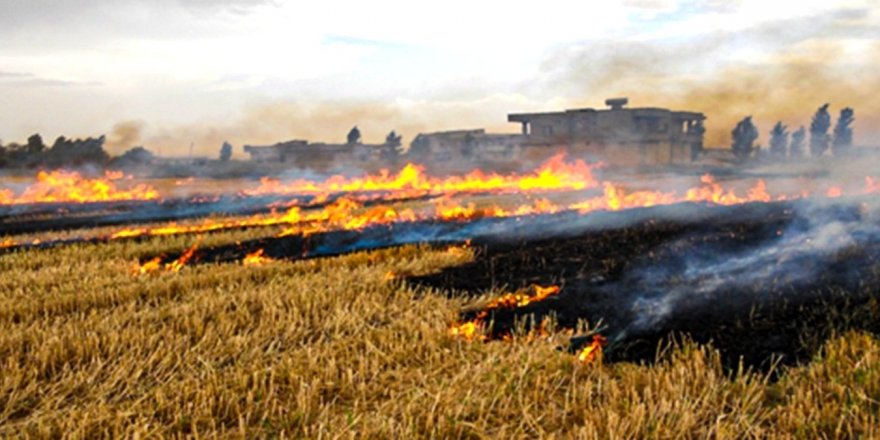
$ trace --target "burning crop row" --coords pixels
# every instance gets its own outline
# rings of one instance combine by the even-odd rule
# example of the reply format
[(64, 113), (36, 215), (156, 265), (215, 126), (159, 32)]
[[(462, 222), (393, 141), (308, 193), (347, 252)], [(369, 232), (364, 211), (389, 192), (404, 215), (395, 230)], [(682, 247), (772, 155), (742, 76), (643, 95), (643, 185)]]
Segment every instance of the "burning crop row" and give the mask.
[[(434, 221), (464, 223), (487, 218), (513, 218), (529, 216), (554, 214), (564, 212), (586, 214), (598, 211), (614, 211), (684, 203), (705, 203), (710, 205), (727, 206), (758, 202), (762, 203), (800, 199), (810, 195), (806, 192), (794, 195), (769, 193), (764, 182), (760, 180), (743, 194), (724, 188), (710, 176), (704, 176), (701, 180), (702, 185), (688, 190), (681, 194), (646, 191), (627, 192), (622, 188), (606, 181), (602, 195), (571, 203), (558, 205), (546, 199), (537, 199), (531, 203), (508, 208), (493, 204), (479, 207), (472, 203), (463, 204), (455, 199), (445, 198), (434, 203), (433, 209), (396, 208), (392, 205), (381, 204), (367, 208), (352, 199), (342, 198), (324, 208), (315, 210), (302, 210), (297, 207), (275, 217), (238, 221), (229, 227), (238, 227), (264, 225), (281, 225), (285, 228), (276, 237), (302, 236), (339, 231), (360, 231), (370, 227), (395, 225)], [(221, 229), (225, 225), (213, 224), (203, 229), (193, 228), (189, 230), (175, 229), (159, 229), (146, 233), (156, 235), (171, 233), (202, 232)], [(861, 194), (872, 194), (877, 186), (870, 186), (871, 181)], [(125, 233), (111, 238), (124, 238)]]
[(588, 189), (598, 185), (591, 171), (596, 167), (579, 160), (570, 163), (565, 161), (563, 154), (552, 157), (532, 173), (503, 175), (476, 170), (461, 176), (453, 176), (442, 178), (426, 175), (423, 166), (411, 163), (404, 166), (399, 173), (393, 174), (383, 171), (377, 175), (352, 178), (333, 176), (322, 182), (303, 180), (284, 182), (268, 178), (261, 179), (261, 184), (258, 188), (242, 191), (248, 195), (279, 194), (343, 193), (374, 191), (385, 191), (393, 193), (407, 192), (437, 194), (487, 192), (567, 191)]
[[(497, 192), (570, 191), (595, 187), (597, 183), (592, 174), (593, 165), (589, 165), (582, 161), (566, 162), (564, 155), (557, 155), (546, 162), (533, 172), (522, 174), (507, 174), (489, 173), (477, 170), (461, 176), (435, 177), (425, 174), (423, 166), (409, 163), (394, 175), (385, 170), (378, 174), (352, 178), (336, 175), (320, 181), (303, 179), (287, 182), (265, 177), (257, 188), (241, 190), (240, 195), (246, 197), (269, 195), (324, 195), (375, 192), (389, 193), (393, 197), (457, 193)], [(17, 194), (10, 188), (0, 190), (0, 206), (49, 203), (85, 203), (130, 200), (155, 200), (161, 197), (157, 189), (145, 184), (138, 184), (125, 189), (116, 184), (120, 181), (132, 181), (132, 177), (119, 172), (109, 171), (102, 177), (89, 178), (72, 171), (56, 170), (51, 172), (41, 171), (36, 175), (36, 182)], [(187, 180), (176, 182), (182, 186), (186, 186)]]
[(0, 205), (14, 205), (63, 202), (68, 203), (81, 203), (136, 200), (154, 200), (160, 197), (159, 193), (151, 186), (144, 184), (139, 184), (124, 188), (116, 184), (120, 181), (132, 179), (119, 172), (108, 171), (101, 177), (90, 178), (82, 176), (79, 172), (56, 170), (51, 172), (41, 171), (36, 175), (36, 182), (17, 195), (12, 189), (0, 189)]

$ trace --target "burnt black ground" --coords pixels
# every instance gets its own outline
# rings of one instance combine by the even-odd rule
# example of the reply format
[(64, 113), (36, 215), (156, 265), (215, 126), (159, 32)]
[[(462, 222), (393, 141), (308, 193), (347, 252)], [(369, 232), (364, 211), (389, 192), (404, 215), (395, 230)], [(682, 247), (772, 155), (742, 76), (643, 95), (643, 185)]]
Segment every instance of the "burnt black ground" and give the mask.
[[(734, 370), (740, 365), (765, 370), (775, 362), (791, 364), (810, 359), (823, 341), (835, 332), (848, 329), (880, 330), (880, 233), (859, 234), (856, 241), (823, 254), (790, 254), (779, 260), (768, 260), (774, 275), (751, 283), (751, 273), (733, 271), (709, 290), (699, 288), (706, 281), (713, 282), (711, 274), (688, 279), (679, 276), (695, 261), (718, 261), (723, 269), (727, 256), (747, 255), (757, 250), (779, 246), (800, 238), (802, 232), (825, 222), (859, 225), (877, 221), (863, 213), (857, 200), (814, 208), (812, 202), (758, 203), (728, 207), (687, 204), (587, 215), (574, 213), (501, 219), (485, 219), (466, 223), (430, 221), (371, 227), (361, 231), (337, 231), (302, 237), (269, 238), (198, 250), (193, 263), (234, 262), (261, 248), (268, 257), (279, 259), (313, 258), (414, 243), (444, 244), (471, 240), (477, 252), (476, 261), (435, 274), (407, 279), (412, 285), (438, 288), (450, 295), (481, 295), (494, 288), (512, 291), (534, 284), (562, 286), (558, 295), (516, 310), (497, 309), (492, 315), (491, 335), (500, 336), (511, 332), (518, 322), (540, 322), (545, 316), (554, 316), (561, 327), (574, 328), (580, 320), (603, 324), (603, 332), (611, 341), (604, 358), (609, 361), (654, 362), (659, 346), (683, 335), (701, 343), (710, 343), (720, 350), (725, 366)], [(674, 293), (677, 299), (667, 313), (657, 315), (658, 302)], [(477, 311), (464, 311), (462, 319), (470, 319)], [(576, 349), (581, 340), (574, 337), (571, 349)], [(173, 261), (177, 256), (167, 254), (162, 261)], [(643, 323), (647, 315), (660, 317)]]
[[(812, 358), (822, 341), (836, 331), (851, 328), (880, 331), (880, 311), (877, 304), (880, 244), (870, 239), (828, 257), (826, 262), (787, 261), (781, 277), (743, 286), (723, 285), (706, 295), (688, 296), (688, 285), (677, 285), (674, 275), (694, 253), (721, 250), (734, 253), (755, 247), (771, 245), (787, 231), (796, 230), (803, 220), (794, 214), (787, 204), (745, 205), (737, 210), (720, 209), (716, 218), (671, 221), (649, 220), (621, 228), (587, 232), (573, 236), (519, 240), (515, 242), (487, 241), (479, 245), (476, 261), (431, 275), (409, 279), (410, 283), (444, 289), (451, 294), (482, 294), (493, 288), (511, 291), (534, 285), (561, 285), (561, 292), (555, 297), (516, 310), (504, 309), (493, 311), (491, 334), (497, 337), (510, 332), (517, 321), (540, 322), (544, 317), (553, 315), (561, 327), (574, 328), (579, 320), (603, 324), (604, 332), (614, 341), (606, 352), (606, 360), (652, 362), (660, 346), (684, 335), (700, 343), (710, 343), (720, 350), (725, 366), (736, 369), (741, 361), (745, 366), (765, 370), (775, 362), (790, 364)], [(642, 314), (652, 312), (650, 304), (640, 307), (633, 300), (638, 297), (659, 298), (673, 290), (686, 292), (671, 312), (654, 325), (634, 326)], [(658, 284), (635, 275), (658, 269), (673, 276)], [(860, 215), (854, 207), (831, 207), (833, 218), (852, 218)], [(788, 270), (822, 268), (820, 272), (803, 279), (786, 276)], [(476, 311), (468, 311), (461, 318), (471, 319)], [(586, 341), (574, 338), (573, 348)]]

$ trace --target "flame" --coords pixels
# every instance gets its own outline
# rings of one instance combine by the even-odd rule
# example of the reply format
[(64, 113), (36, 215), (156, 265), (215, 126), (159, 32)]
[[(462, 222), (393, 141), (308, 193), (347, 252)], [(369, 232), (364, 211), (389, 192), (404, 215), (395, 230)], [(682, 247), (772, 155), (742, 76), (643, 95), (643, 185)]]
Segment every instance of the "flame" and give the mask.
[(602, 354), (602, 347), (606, 345), (606, 338), (600, 335), (596, 334), (593, 338), (592, 342), (581, 350), (577, 356), (578, 363), (588, 363), (601, 358)]
[(466, 322), (453, 324), (449, 330), (450, 335), (463, 338), (469, 340), (485, 340), (488, 338), (481, 333), (487, 319), (493, 310), (502, 309), (512, 309), (521, 308), (536, 302), (542, 301), (549, 297), (557, 294), (560, 290), (559, 286), (551, 286), (545, 287), (537, 285), (532, 285), (531, 289), (535, 292), (531, 295), (519, 292), (513, 293), (507, 293), (493, 300), (477, 313), (474, 319)]
[(159, 271), (162, 267), (161, 262), (161, 257), (156, 257), (136, 267), (136, 272), (142, 275)]
[(513, 174), (505, 175), (476, 170), (461, 176), (455, 176), (440, 178), (427, 175), (422, 165), (407, 163), (397, 174), (391, 174), (386, 170), (382, 170), (379, 174), (353, 178), (336, 175), (324, 181), (298, 180), (285, 183), (267, 177), (261, 178), (260, 187), (243, 191), (247, 195), (284, 194), (320, 194), (382, 191), (395, 193), (420, 194), (468, 193), (479, 192), (575, 191), (596, 187), (598, 183), (593, 176), (592, 171), (597, 165), (589, 165), (581, 160), (566, 163), (564, 153), (551, 158), (534, 171), (527, 174)]
[(265, 250), (261, 248), (251, 253), (247, 254), (242, 261), (242, 265), (249, 266), (262, 265), (274, 261), (274, 259), (264, 256)]
[(163, 270), (170, 272), (178, 272), (192, 260), (198, 248), (200, 237), (195, 243), (176, 259), (168, 263), (162, 264), (162, 257), (156, 257), (138, 266), (136, 272), (141, 275), (153, 273)]
[(115, 182), (127, 177), (123, 173), (115, 171), (107, 171), (102, 178), (88, 178), (81, 176), (78, 172), (59, 170), (49, 172), (41, 171), (36, 175), (36, 182), (17, 195), (10, 189), (0, 190), (0, 205), (8, 205), (42, 203), (81, 203), (115, 201), (132, 200), (153, 200), (159, 198), (159, 194), (153, 187), (143, 184), (139, 184), (129, 188), (118, 188)]
[[(466, 175), (437, 179), (424, 175), (418, 166), (410, 165), (396, 175), (383, 173), (358, 179), (347, 179), (337, 176), (323, 182), (302, 181), (280, 189), (297, 192), (310, 191), (386, 191), (382, 193), (348, 194), (323, 207), (315, 207), (329, 198), (328, 193), (314, 193), (312, 204), (300, 206), (297, 201), (273, 202), (273, 206), (286, 206), (283, 210), (241, 218), (206, 219), (198, 223), (180, 224), (174, 222), (159, 226), (140, 226), (123, 228), (105, 236), (91, 237), (108, 240), (137, 237), (208, 233), (234, 228), (283, 226), (277, 236), (304, 235), (339, 230), (359, 230), (377, 225), (436, 220), (464, 222), (482, 218), (539, 215), (568, 211), (574, 211), (584, 214), (601, 210), (613, 211), (686, 202), (726, 205), (794, 199), (810, 196), (806, 191), (796, 194), (772, 194), (765, 181), (759, 180), (743, 193), (724, 186), (708, 173), (700, 178), (700, 184), (681, 193), (646, 190), (631, 191), (620, 183), (608, 182), (597, 183), (590, 171), (595, 168), (580, 161), (567, 163), (558, 155), (532, 173), (504, 175), (475, 171)], [(453, 198), (455, 192), (486, 191), (493, 193), (569, 190), (601, 187), (602, 194), (568, 203), (555, 203), (543, 197), (515, 207), (505, 207), (485, 202), (478, 204)], [(397, 206), (398, 202), (411, 199), (413, 190), (444, 196), (433, 203), (433, 210), (422, 205), (416, 209)], [(155, 191), (124, 193), (114, 187), (97, 185), (95, 199), (133, 196), (156, 197)], [(37, 194), (44, 194), (43, 200), (50, 200), (51, 190), (38, 191), (36, 185), (17, 197), (10, 190), (0, 191), (0, 201), (34, 200)], [(27, 245), (27, 241), (1, 237), (0, 249)], [(76, 173), (41, 173), (43, 183), (63, 180), (52, 176), (72, 175)], [(868, 176), (865, 193), (880, 191), (880, 184)], [(109, 172), (100, 182), (131, 178), (118, 172)], [(842, 189), (833, 188), (824, 195), (834, 197), (842, 194)], [(77, 200), (86, 200), (82, 192), (77, 192)], [(365, 205), (367, 201), (383, 203), (369, 207)], [(47, 184), (50, 189), (59, 185)], [(93, 182), (80, 178), (79, 182)]]

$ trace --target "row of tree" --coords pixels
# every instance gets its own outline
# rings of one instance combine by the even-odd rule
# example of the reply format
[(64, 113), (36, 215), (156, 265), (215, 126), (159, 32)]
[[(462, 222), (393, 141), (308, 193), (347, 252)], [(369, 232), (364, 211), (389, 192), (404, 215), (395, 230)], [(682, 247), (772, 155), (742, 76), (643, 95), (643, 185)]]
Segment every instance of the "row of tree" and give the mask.
[(28, 138), (25, 144), (11, 143), (5, 146), (0, 143), (0, 166), (20, 168), (46, 167), (51, 168), (67, 166), (98, 165), (104, 165), (110, 159), (110, 155), (104, 150), (105, 137), (78, 139), (68, 139), (63, 136), (59, 137), (51, 146), (47, 146), (39, 134), (34, 134)]
[[(828, 109), (830, 104), (824, 104), (814, 113), (809, 130), (809, 152), (812, 157), (819, 157), (825, 155), (829, 150), (836, 156), (845, 155), (851, 150), (853, 142), (853, 134), (854, 110), (848, 107), (841, 110), (837, 123), (831, 133), (832, 119)], [(805, 156), (806, 128), (803, 126), (789, 134), (788, 127), (781, 122), (777, 122), (770, 133), (769, 152), (770, 156), (776, 158), (792, 157), (796, 158)], [(752, 156), (760, 147), (754, 147), (759, 135), (750, 115), (738, 123), (732, 132), (733, 141), (732, 149), (736, 158), (743, 161)]]

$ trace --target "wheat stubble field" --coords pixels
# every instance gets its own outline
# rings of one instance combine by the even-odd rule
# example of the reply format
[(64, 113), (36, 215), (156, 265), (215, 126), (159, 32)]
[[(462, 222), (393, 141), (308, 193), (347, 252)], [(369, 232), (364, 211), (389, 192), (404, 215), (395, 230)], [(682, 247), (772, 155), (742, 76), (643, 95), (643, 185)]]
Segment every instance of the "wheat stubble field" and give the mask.
[[(583, 365), (561, 349), (565, 334), (482, 343), (451, 337), (448, 330), (462, 308), (480, 304), (499, 292), (471, 300), (405, 282), (401, 277), (427, 274), (472, 260), (474, 251), (460, 247), (406, 247), (293, 262), (274, 261), (259, 265), (215, 264), (187, 267), (177, 273), (138, 275), (133, 269), (138, 259), (164, 252), (181, 252), (193, 239), (185, 236), (15, 252), (0, 256), (0, 437), (140, 437), (401, 438), (424, 437), (509, 438), (513, 437), (612, 438), (877, 437), (880, 401), (880, 345), (874, 335), (842, 331), (825, 343), (810, 362), (785, 369), (775, 377), (765, 372), (725, 370), (712, 346), (680, 341), (675, 347), (659, 350), (654, 365), (597, 360)], [(204, 245), (234, 243), (258, 232), (234, 231), (205, 236)]]

